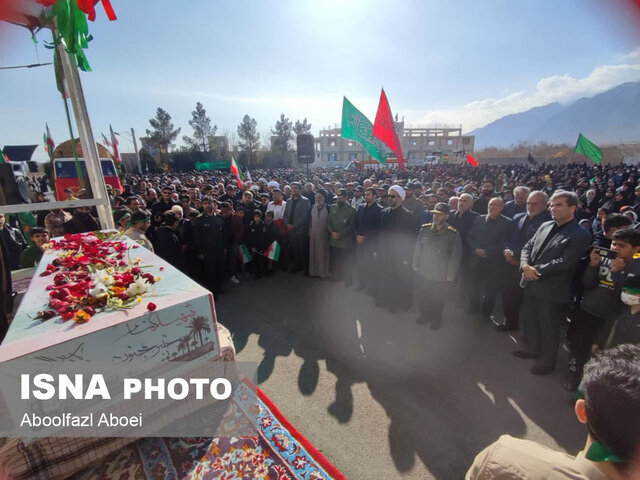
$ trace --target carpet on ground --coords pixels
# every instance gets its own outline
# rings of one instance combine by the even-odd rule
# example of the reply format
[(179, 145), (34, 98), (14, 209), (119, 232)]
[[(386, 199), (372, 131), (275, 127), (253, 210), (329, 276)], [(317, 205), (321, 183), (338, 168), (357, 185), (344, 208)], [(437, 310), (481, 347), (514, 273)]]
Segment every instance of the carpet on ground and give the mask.
[[(264, 393), (245, 379), (235, 391), (231, 406), (220, 425), (225, 425), (218, 438), (149, 438), (141, 439), (112, 454), (72, 477), (75, 480), (229, 480), (233, 479), (252, 480), (258, 479), (273, 480), (342, 480), (346, 478), (303, 436), (297, 431)], [(225, 436), (224, 428), (232, 429), (239, 423), (252, 421), (257, 421), (257, 436), (237, 437)]]

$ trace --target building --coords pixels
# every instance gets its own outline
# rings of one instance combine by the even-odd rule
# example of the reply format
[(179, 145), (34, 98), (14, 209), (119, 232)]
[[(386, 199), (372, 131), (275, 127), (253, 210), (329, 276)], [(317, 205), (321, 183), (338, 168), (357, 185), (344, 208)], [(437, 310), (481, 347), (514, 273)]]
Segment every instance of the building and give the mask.
[[(415, 126), (405, 128), (404, 122), (396, 122), (396, 127), (401, 143), (403, 152), (409, 165), (417, 165), (427, 163), (462, 163), (467, 153), (473, 153), (475, 140), (475, 136), (462, 135), (462, 127), (446, 127), (440, 128)], [(358, 142), (342, 138), (340, 128), (323, 129), (315, 140), (316, 156), (315, 166), (345, 166), (354, 161), (378, 165), (377, 161), (370, 156)], [(389, 155), (387, 163), (392, 164), (398, 163), (395, 155), (388, 150)]]

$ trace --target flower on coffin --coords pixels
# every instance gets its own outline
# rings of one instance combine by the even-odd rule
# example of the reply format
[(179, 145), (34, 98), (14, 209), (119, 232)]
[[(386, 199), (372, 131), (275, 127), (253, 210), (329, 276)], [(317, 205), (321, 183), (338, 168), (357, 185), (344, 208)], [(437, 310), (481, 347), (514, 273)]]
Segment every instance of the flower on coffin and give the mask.
[[(50, 249), (58, 252), (58, 256), (48, 264), (42, 276), (53, 275), (53, 281), (44, 289), (49, 292), (48, 309), (40, 312), (35, 318), (43, 321), (58, 315), (64, 320), (73, 320), (79, 323), (86, 322), (94, 316), (97, 309), (109, 308), (128, 309), (143, 301), (142, 297), (149, 294), (153, 284), (161, 279), (142, 270), (153, 265), (141, 265), (142, 259), (138, 258), (129, 263), (125, 257), (130, 248), (129, 244), (120, 240), (118, 235), (106, 235), (99, 232), (92, 233), (67, 235), (62, 240), (53, 240), (50, 244)], [(150, 302), (146, 307), (151, 311), (155, 304)]]
[(149, 290), (149, 285), (145, 279), (140, 277), (134, 281), (136, 282), (131, 283), (125, 292), (131, 297), (138, 296), (145, 294)]
[(114, 277), (107, 272), (109, 271), (103, 270), (98, 270), (93, 276), (94, 281), (95, 281), (106, 286), (112, 285), (114, 282)]
[(147, 305), (147, 310), (152, 311), (156, 310), (157, 307), (155, 303), (151, 302), (150, 301)]
[(89, 291), (89, 295), (93, 297), (100, 297), (107, 294), (108, 290), (104, 283), (96, 283), (96, 285)]
[(91, 315), (84, 308), (83, 310), (76, 311), (74, 317), (73, 315), (73, 320), (77, 323), (84, 323), (88, 321), (91, 317)]

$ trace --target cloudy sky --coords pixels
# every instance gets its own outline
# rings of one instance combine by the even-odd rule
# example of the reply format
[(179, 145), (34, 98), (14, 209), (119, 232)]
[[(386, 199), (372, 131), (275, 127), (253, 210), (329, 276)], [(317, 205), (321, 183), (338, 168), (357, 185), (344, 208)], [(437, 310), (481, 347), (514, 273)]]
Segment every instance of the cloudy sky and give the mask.
[[(141, 137), (159, 105), (167, 110), (184, 134), (192, 134), (188, 121), (197, 101), (202, 102), (221, 133), (233, 133), (245, 113), (255, 117), (263, 137), (282, 112), (292, 119), (309, 118), (315, 134), (321, 128), (339, 124), (343, 94), (368, 116), (374, 118), (381, 85), (385, 88), (393, 111), (413, 125), (461, 124), (465, 132), (501, 117), (555, 101), (568, 103), (580, 97), (592, 95), (628, 81), (640, 81), (640, 25), (622, 0), (451, 1), (281, 0), (191, 1), (111, 0), (119, 20), (109, 23), (99, 5), (97, 22), (88, 25), (94, 37), (86, 54), (94, 71), (81, 75), (94, 132), (98, 138), (112, 124), (116, 132), (134, 128)], [(0, 144), (40, 143), (46, 121), (57, 143), (68, 138), (63, 104), (56, 90), (52, 67), (0, 71), (1, 112), (0, 119)], [(51, 52), (42, 45), (49, 37), (42, 31), (35, 46), (25, 29), (4, 24), (0, 37), (0, 67), (51, 61)], [(132, 151), (132, 144), (123, 138), (122, 151)], [(44, 159), (46, 154), (40, 147), (33, 158)]]

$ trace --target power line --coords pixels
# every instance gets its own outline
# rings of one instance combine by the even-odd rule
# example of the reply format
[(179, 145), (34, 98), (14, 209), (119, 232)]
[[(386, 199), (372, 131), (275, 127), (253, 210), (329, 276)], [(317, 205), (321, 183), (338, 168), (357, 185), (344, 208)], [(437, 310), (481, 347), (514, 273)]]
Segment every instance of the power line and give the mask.
[(25, 65), (13, 66), (0, 66), (0, 70), (16, 69), (25, 68), (31, 68), (45, 66), (52, 65), (52, 61), (48, 63), (42, 63)]

